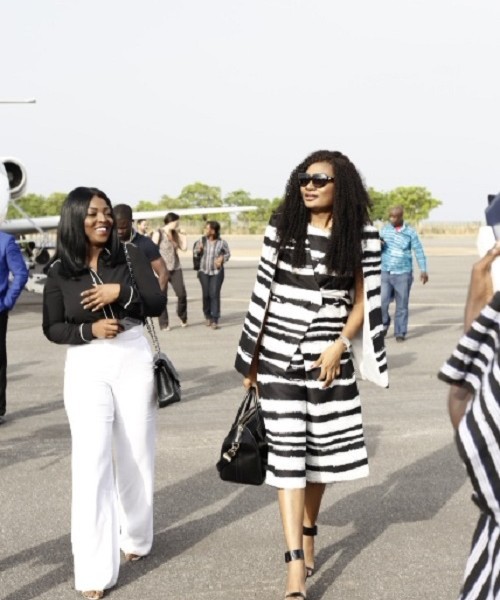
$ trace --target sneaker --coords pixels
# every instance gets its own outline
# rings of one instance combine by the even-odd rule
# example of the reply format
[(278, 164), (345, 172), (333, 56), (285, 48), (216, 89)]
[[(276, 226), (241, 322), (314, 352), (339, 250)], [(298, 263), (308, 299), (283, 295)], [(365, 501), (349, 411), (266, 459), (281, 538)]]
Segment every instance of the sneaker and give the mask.
[(399, 342), (403, 342), (405, 341), (405, 337), (403, 336), (397, 336), (396, 338), (396, 342), (401, 343)]
[(218, 323), (214, 322), (211, 323), (211, 328), (215, 330), (219, 329), (219, 327)]
[(181, 327), (184, 328), (188, 326), (188, 324), (187, 320), (185, 321), (181, 321)]
[(166, 326), (160, 327), (160, 330), (165, 331), (171, 331), (170, 325), (169, 327), (168, 325)]
[(206, 319), (206, 322), (205, 323), (207, 327), (211, 327), (212, 323), (213, 322), (209, 319)]

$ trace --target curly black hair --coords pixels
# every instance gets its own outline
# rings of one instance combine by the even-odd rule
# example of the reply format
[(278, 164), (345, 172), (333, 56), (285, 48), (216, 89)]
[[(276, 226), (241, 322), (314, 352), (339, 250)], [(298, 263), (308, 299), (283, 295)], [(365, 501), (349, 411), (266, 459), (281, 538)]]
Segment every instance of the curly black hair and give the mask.
[(370, 222), (369, 212), (371, 207), (371, 201), (357, 169), (347, 156), (338, 151), (320, 150), (311, 154), (292, 171), (287, 183), (283, 200), (275, 214), (279, 246), (280, 250), (289, 244), (294, 246), (292, 257), (292, 266), (297, 267), (305, 266), (306, 257), (306, 241), (310, 212), (303, 202), (298, 179), (298, 173), (305, 172), (313, 163), (326, 162), (332, 166), (335, 179), (334, 184), (334, 197), (332, 211), (332, 228), (329, 247), (326, 257), (326, 264), (330, 272), (334, 272), (340, 275), (351, 274), (361, 267), (361, 247), (363, 227)]

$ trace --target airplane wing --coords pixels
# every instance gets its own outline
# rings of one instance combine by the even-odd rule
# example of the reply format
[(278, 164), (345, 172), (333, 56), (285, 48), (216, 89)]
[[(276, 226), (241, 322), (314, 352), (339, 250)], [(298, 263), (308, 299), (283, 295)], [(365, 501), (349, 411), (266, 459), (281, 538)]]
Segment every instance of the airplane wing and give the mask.
[[(60, 217), (58, 216), (47, 216), (45, 217), (40, 217), (13, 219), (7, 220), (0, 224), (0, 230), (16, 236), (57, 229)], [(232, 207), (189, 208), (180, 209), (174, 208), (173, 211), (180, 216), (185, 216), (200, 215), (207, 216), (212, 214), (235, 213), (257, 210), (257, 206), (234, 206)], [(153, 211), (138, 211), (133, 213), (134, 219), (154, 219), (163, 218), (168, 211), (168, 209)]]

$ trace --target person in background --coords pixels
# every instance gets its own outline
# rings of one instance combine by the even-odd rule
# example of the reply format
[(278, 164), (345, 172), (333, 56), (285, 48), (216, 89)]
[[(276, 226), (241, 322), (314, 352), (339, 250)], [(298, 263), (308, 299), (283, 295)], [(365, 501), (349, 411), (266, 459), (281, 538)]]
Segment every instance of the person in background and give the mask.
[(500, 291), (494, 294), (491, 276), (492, 263), (500, 256), (500, 243), (497, 242), (484, 257), (475, 263), (472, 270), (464, 318), (464, 334), (450, 357), (437, 376), (449, 385), (448, 406), (451, 421), (456, 433), (455, 437), (459, 454), (466, 466), (473, 489), (472, 499), (480, 511), (469, 557), (466, 566), (460, 600), (498, 600), (500, 587), (500, 527), (499, 523), (500, 503)]
[(138, 233), (142, 235), (147, 237), (151, 237), (151, 235), (149, 231), (149, 221), (146, 219), (138, 219), (136, 222), (136, 229)]
[(382, 243), (382, 318), (386, 334), (390, 326), (389, 305), (395, 299), (394, 334), (397, 342), (404, 342), (407, 335), (410, 291), (413, 280), (413, 261), (412, 252), (414, 252), (420, 271), (420, 279), (423, 284), (427, 283), (429, 278), (427, 272), (426, 259), (423, 248), (417, 233), (413, 228), (404, 222), (404, 209), (400, 206), (396, 206), (390, 209), (389, 216), (390, 223), (385, 225), (380, 232)]
[[(179, 217), (176, 213), (170, 212), (164, 216), (164, 226), (156, 231), (152, 237), (153, 242), (158, 246), (160, 253), (164, 260), (168, 271), (168, 280), (174, 291), (177, 297), (177, 314), (183, 328), (187, 326), (187, 295), (178, 250), (187, 251), (187, 238), (183, 231), (179, 229)], [(166, 306), (159, 318), (159, 323), (160, 329), (170, 331), (168, 311)], [(167, 298), (168, 303), (167, 285), (163, 289)]]
[(314, 537), (317, 533), (317, 521), (326, 484), (366, 477), (369, 472), (362, 422), (361, 405), (351, 351), (351, 341), (364, 325), (362, 372), (366, 378), (383, 387), (388, 387), (388, 381), (380, 303), (380, 242), (378, 232), (369, 219), (370, 199), (354, 164), (339, 151), (320, 150), (310, 155), (293, 170), (287, 182), (284, 199), (267, 227), (255, 284), (240, 340), (235, 366), (244, 379), (244, 385), (257, 387), (269, 444), (266, 484), (276, 487), (286, 546), (285, 561), (288, 565), (286, 598), (306, 598), (306, 579), (314, 574)]
[(14, 306), (28, 279), (28, 270), (20, 249), (13, 236), (0, 231), (0, 425), (4, 423), (7, 406), (6, 394), (7, 382), (7, 347), (6, 343), (8, 319), (9, 312)]
[[(121, 548), (127, 561), (135, 561), (149, 554), (153, 540), (153, 499), (156, 405), (154, 396), (153, 355), (143, 327), (146, 316), (159, 316), (165, 305), (165, 297), (145, 255), (132, 244), (121, 244), (118, 238), (111, 202), (103, 192), (95, 188), (79, 187), (69, 193), (62, 206), (55, 255), (48, 266), (43, 299), (43, 332), (51, 342), (68, 345), (64, 370), (64, 403), (71, 430), (72, 450), (72, 477), (71, 540), (74, 559), (75, 586), (87, 600), (97, 600), (116, 584), (119, 572)], [(133, 269), (136, 285), (132, 281), (127, 260), (127, 252)]]
[(164, 261), (155, 243), (148, 237), (134, 230), (132, 224), (133, 224), (132, 209), (128, 204), (117, 204), (113, 209), (118, 236), (121, 242), (127, 243), (129, 242), (134, 244), (145, 254), (149, 261), (153, 270), (158, 278), (159, 284), (162, 290), (166, 288), (168, 281), (168, 272)]
[(220, 299), (221, 289), (224, 279), (224, 265), (230, 258), (230, 252), (229, 247), (226, 241), (220, 238), (220, 226), (219, 222), (212, 220), (206, 221), (203, 237), (195, 243), (193, 253), (197, 256), (201, 256), (200, 267), (198, 275), (202, 290), (202, 301), (203, 309), (206, 325), (215, 330), (219, 328), (219, 323), (221, 308), (221, 303)]

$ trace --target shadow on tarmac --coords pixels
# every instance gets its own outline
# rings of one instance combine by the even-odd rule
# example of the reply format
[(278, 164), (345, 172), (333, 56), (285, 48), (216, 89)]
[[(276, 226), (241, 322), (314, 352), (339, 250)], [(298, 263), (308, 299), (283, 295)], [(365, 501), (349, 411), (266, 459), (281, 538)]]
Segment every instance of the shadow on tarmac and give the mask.
[[(355, 531), (339, 541), (324, 548), (318, 553), (316, 565), (323, 572), (313, 578), (314, 584), (308, 587), (308, 600), (318, 600), (331, 593), (332, 585), (353, 560), (385, 532), (391, 525), (412, 522), (431, 520), (463, 484), (466, 478), (466, 473), (460, 461), (454, 444), (449, 444), (441, 449), (393, 473), (381, 484), (365, 488), (343, 498), (320, 515), (320, 523), (332, 526), (345, 526), (352, 523)], [(441, 475), (446, 472), (446, 479)]]

